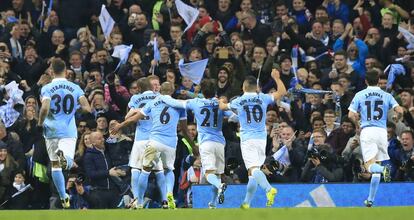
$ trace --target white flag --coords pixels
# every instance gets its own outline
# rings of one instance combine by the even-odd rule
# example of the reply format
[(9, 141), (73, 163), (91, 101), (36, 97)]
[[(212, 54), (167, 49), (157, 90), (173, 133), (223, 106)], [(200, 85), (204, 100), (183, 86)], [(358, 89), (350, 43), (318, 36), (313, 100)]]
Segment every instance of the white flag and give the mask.
[(195, 8), (189, 6), (184, 3), (180, 0), (176, 0), (175, 2), (177, 10), (179, 14), (184, 20), (187, 25), (186, 30), (185, 28), (184, 32), (188, 30), (192, 25), (198, 17), (199, 13), (199, 11)]
[(187, 77), (193, 82), (196, 84), (200, 84), (201, 81), (203, 77), (208, 61), (208, 59), (206, 59), (189, 63), (185, 63), (184, 65), (184, 61), (182, 58), (179, 62), (179, 68), (181, 75)]
[(102, 5), (101, 10), (101, 12), (99, 16), (99, 19), (105, 38), (108, 38), (110, 35), (115, 24), (115, 22), (111, 16), (110, 15), (105, 6), (106, 5)]
[(407, 41), (410, 44), (407, 47), (407, 49), (413, 49), (414, 47), (414, 35), (406, 29), (402, 28), (403, 27), (398, 27), (398, 30), (402, 33), (404, 37)]
[(123, 45), (118, 45), (114, 47), (114, 52), (113, 50), (112, 56), (120, 59), (120, 60), (116, 69), (118, 69), (118, 68), (121, 64), (125, 64), (127, 62), (129, 55), (129, 54), (132, 49), (133, 45), (128, 45), (130, 46), (125, 45), (121, 44)]

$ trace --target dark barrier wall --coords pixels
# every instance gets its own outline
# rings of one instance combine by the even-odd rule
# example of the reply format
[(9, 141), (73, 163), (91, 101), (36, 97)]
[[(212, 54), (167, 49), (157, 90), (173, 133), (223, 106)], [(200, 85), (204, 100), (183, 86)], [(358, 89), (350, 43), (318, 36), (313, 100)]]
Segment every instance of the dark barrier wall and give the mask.
[[(363, 206), (363, 201), (367, 198), (369, 190), (369, 183), (365, 184), (290, 184), (272, 185), (278, 189), (278, 193), (275, 202), (274, 207), (354, 207)], [(375, 206), (414, 206), (414, 183), (381, 183), (376, 196)], [(230, 185), (227, 189), (225, 196), (226, 199), (224, 204), (218, 206), (218, 208), (239, 208), (245, 196), (246, 185)], [(206, 208), (211, 196), (211, 185), (200, 185), (198, 186), (193, 186), (193, 208)], [(252, 202), (251, 207), (261, 208), (265, 207), (266, 199), (265, 192), (258, 187), (256, 194)]]

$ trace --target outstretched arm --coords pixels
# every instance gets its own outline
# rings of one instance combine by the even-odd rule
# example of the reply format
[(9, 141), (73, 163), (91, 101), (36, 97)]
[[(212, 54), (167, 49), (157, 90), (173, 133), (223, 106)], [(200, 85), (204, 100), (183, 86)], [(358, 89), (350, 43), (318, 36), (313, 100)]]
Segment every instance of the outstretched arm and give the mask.
[(275, 102), (278, 101), (280, 101), (283, 96), (286, 95), (286, 89), (284, 85), (284, 84), (280, 78), (280, 73), (277, 69), (273, 69), (271, 75), (274, 80), (275, 80), (277, 87), (277, 91), (273, 93), (273, 95)]
[(136, 123), (139, 120), (145, 117), (145, 115), (137, 109), (132, 109), (127, 113), (133, 112), (133, 114), (132, 114), (121, 123), (116, 124), (110, 131), (111, 134), (114, 135), (118, 133), (120, 129), (127, 126), (132, 123)]

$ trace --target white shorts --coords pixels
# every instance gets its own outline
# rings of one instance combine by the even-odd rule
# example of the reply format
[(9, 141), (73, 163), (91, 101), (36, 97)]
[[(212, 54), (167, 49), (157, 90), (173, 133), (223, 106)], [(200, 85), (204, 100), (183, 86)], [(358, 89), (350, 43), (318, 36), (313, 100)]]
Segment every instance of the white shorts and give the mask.
[(250, 139), (252, 140), (248, 140), (241, 142), (241, 151), (242, 155), (246, 168), (246, 169), (250, 169), (252, 167), (260, 167), (264, 162), (266, 158), (265, 152), (266, 150), (266, 140), (256, 139)]
[(201, 160), (202, 166), (204, 170), (214, 170), (216, 174), (220, 174), (224, 173), (225, 162), (224, 157), (224, 151), (225, 145), (222, 144), (217, 142), (210, 141), (206, 141), (201, 144), (199, 149), (200, 153)]
[(143, 153), (148, 143), (148, 140), (143, 140), (139, 141), (134, 141), (129, 160), (129, 165), (131, 168), (142, 169), (142, 165)]
[(388, 147), (387, 130), (383, 128), (377, 127), (366, 127), (361, 130), (360, 139), (362, 154), (365, 163), (375, 158), (376, 161), (382, 161), (390, 159), (387, 151)]
[(157, 155), (154, 160), (155, 164), (152, 169), (155, 170), (161, 170), (165, 169), (174, 170), (174, 164), (176, 156), (176, 149), (168, 146), (156, 141), (152, 140), (150, 140), (147, 144), (153, 146), (158, 151)]
[(56, 152), (58, 149), (62, 151), (64, 151), (63, 152), (65, 156), (70, 158), (73, 160), (74, 158), (77, 138), (60, 138), (62, 139), (57, 138), (47, 139), (46, 137), (45, 141), (48, 154), (50, 161), (58, 161), (58, 156), (57, 158)]

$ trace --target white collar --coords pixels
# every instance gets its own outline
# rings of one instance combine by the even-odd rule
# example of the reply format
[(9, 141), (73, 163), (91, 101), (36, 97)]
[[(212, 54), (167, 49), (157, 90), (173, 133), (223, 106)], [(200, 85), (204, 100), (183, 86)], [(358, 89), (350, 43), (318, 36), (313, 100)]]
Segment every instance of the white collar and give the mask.
[(61, 81), (67, 81), (67, 79), (65, 78), (59, 78), (61, 77), (52, 79), (52, 82)]

